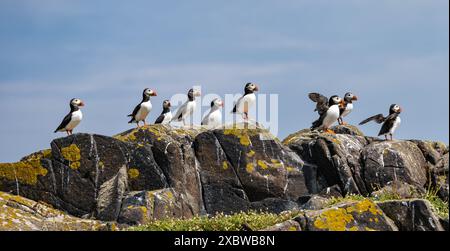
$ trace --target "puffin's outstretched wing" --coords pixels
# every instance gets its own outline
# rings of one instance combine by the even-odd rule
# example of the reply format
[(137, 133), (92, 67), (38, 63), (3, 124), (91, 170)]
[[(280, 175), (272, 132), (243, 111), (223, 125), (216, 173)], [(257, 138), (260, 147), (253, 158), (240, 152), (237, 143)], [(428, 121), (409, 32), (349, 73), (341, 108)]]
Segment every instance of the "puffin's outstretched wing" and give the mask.
[(131, 123), (134, 122), (135, 117), (138, 112), (139, 111), (141, 107), (141, 103), (137, 105), (134, 109), (132, 113), (132, 114), (127, 115), (127, 117), (131, 117), (132, 119), (127, 123)]
[(394, 125), (396, 118), (399, 115), (396, 113), (394, 113), (385, 118), (385, 121), (382, 126), (379, 132), (378, 136), (383, 135), (389, 132), (389, 131)]
[(321, 115), (325, 113), (328, 109), (328, 98), (318, 93), (309, 93), (308, 96), (312, 101), (316, 103), (316, 107), (314, 111), (316, 111)]
[(164, 120), (164, 116), (165, 118), (164, 114), (162, 114), (156, 119), (155, 124), (161, 124)]
[(367, 123), (373, 120), (379, 124), (383, 123), (387, 118), (384, 117), (383, 114), (378, 114), (376, 115), (375, 115), (366, 119), (359, 123), (359, 125), (362, 125)]
[(56, 133), (57, 132), (62, 129), (63, 129), (70, 123), (72, 115), (71, 111), (70, 113), (66, 115), (61, 123), (54, 132)]

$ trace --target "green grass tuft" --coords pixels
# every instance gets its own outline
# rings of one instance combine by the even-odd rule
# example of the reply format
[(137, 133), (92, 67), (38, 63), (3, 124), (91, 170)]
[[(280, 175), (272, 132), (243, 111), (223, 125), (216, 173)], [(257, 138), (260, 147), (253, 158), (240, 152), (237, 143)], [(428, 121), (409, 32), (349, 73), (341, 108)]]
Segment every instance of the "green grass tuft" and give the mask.
[(129, 228), (128, 231), (242, 231), (244, 224), (254, 230), (260, 230), (288, 220), (297, 216), (300, 212), (288, 212), (280, 214), (267, 213), (263, 212), (249, 211), (251, 212), (243, 212), (230, 215), (218, 214), (212, 217), (202, 216), (196, 217), (189, 219), (166, 219), (154, 221), (148, 224)]

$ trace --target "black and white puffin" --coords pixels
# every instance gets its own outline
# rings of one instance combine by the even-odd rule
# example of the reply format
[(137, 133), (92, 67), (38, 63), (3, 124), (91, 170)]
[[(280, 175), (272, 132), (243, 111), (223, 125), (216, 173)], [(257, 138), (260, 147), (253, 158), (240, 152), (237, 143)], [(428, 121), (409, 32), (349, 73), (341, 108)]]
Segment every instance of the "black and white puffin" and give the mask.
[(186, 121), (185, 120), (191, 115), (192, 115), (196, 108), (196, 104), (195, 97), (201, 96), (201, 92), (197, 90), (195, 90), (191, 88), (188, 92), (188, 99), (177, 111), (175, 115), (172, 119), (171, 121), (182, 121), (184, 126)]
[(383, 123), (383, 124), (379, 132), (378, 136), (380, 136), (384, 135), (386, 140), (388, 140), (388, 135), (390, 136), (390, 140), (393, 140), (393, 135), (396, 129), (400, 126), (401, 122), (400, 116), (398, 115), (402, 112), (402, 108), (398, 105), (393, 103), (390, 107), (389, 111), (389, 115), (386, 117), (383, 116), (383, 114), (378, 114), (368, 118), (360, 123), (358, 124), (361, 125), (373, 120), (379, 124)]
[(224, 106), (224, 104), (222, 100), (218, 98), (215, 99), (211, 101), (211, 108), (209, 112), (203, 119), (201, 123), (201, 125), (208, 126), (206, 127), (214, 128), (221, 125), (222, 123), (222, 111), (219, 109)]
[(67, 135), (72, 135), (73, 130), (81, 121), (83, 117), (83, 115), (80, 108), (84, 106), (84, 102), (77, 98), (75, 98), (70, 100), (70, 112), (66, 115), (61, 123), (54, 132), (62, 132), (66, 131)]
[(353, 109), (353, 101), (357, 101), (357, 96), (350, 92), (347, 92), (344, 97), (344, 101), (343, 105), (340, 109), (340, 116), (338, 119), (338, 123), (341, 125), (347, 124), (343, 121), (343, 118), (350, 114)]
[(240, 98), (237, 101), (233, 109), (232, 113), (241, 114), (242, 114), (244, 120), (248, 120), (249, 119), (248, 114), (250, 109), (256, 102), (256, 97), (255, 92), (259, 91), (259, 87), (256, 84), (252, 83), (247, 83), (245, 86), (244, 91), (244, 95)]
[(153, 90), (146, 88), (143, 92), (143, 96), (142, 100), (135, 108), (131, 114), (127, 116), (132, 118), (131, 119), (128, 123), (137, 123), (137, 127), (139, 127), (139, 122), (142, 121), (144, 122), (144, 125), (146, 125), (146, 118), (152, 109), (152, 105), (150, 101), (150, 97), (153, 96), (157, 96), (157, 93)]
[(160, 116), (156, 119), (155, 124), (167, 124), (171, 122), (173, 115), (172, 117), (171, 109), (170, 111), (171, 104), (169, 100), (165, 100), (163, 103), (163, 110)]
[(343, 100), (339, 96), (335, 95), (331, 96), (328, 100), (325, 96), (317, 93), (311, 93), (307, 96), (313, 101), (316, 102), (316, 107), (315, 111), (319, 112), (320, 117), (312, 123), (311, 129), (320, 129), (326, 132), (330, 133), (334, 133), (330, 128), (334, 122), (336, 122), (340, 115), (340, 110), (343, 106)]

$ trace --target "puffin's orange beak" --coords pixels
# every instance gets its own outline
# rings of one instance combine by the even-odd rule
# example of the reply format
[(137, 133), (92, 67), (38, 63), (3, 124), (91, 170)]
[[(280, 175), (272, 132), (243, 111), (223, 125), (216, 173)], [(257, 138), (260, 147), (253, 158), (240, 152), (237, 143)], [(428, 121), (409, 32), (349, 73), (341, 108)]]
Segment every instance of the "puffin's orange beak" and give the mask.
[(80, 101), (80, 105), (78, 106), (83, 107), (85, 106), (85, 103), (82, 101)]
[(259, 91), (259, 86), (255, 84), (254, 92), (255, 91)]
[(157, 96), (157, 95), (156, 91), (152, 91), (150, 95), (151, 96)]
[(357, 101), (358, 100), (357, 96), (353, 96), (352, 99), (353, 101)]
[(197, 91), (193, 94), (196, 96), (201, 96), (201, 92), (199, 91)]

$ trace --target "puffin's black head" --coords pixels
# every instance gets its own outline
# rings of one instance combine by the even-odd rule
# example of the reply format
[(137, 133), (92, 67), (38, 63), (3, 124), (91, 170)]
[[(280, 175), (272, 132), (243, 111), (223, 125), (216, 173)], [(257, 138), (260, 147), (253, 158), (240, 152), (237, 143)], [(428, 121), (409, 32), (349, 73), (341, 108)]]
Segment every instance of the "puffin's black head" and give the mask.
[(164, 100), (163, 103), (163, 109), (169, 109), (171, 106), (171, 104), (169, 100)]
[(335, 95), (334, 95), (330, 97), (329, 102), (329, 106), (336, 105), (342, 106), (343, 105), (343, 101), (339, 96)]
[(157, 95), (156, 91), (155, 91), (151, 89), (148, 88), (144, 89), (143, 93), (143, 97), (144, 99), (148, 99), (152, 96), (157, 96)]
[(244, 94), (248, 94), (253, 93), (257, 91), (259, 91), (259, 87), (256, 84), (252, 83), (247, 83), (245, 86), (244, 92), (246, 93)]
[(217, 107), (215, 108), (223, 107), (224, 105), (223, 101), (221, 99), (217, 98), (213, 100), (212, 99), (211, 106), (210, 104), (211, 108)]
[(70, 105), (72, 112), (73, 110), (77, 110), (80, 108), (78, 107), (83, 107), (85, 105), (83, 101), (82, 100), (77, 98), (74, 98), (70, 100)]
[(352, 103), (352, 101), (356, 101), (357, 100), (357, 96), (356, 96), (352, 93), (351, 92), (347, 92), (344, 97), (344, 101), (348, 103)]
[(195, 91), (192, 87), (188, 92), (188, 97), (190, 101), (192, 101), (196, 98), (194, 97), (201, 96), (201, 92), (197, 90)]
[(396, 104), (392, 104), (390, 107), (389, 113), (391, 114), (395, 113), (400, 114), (402, 112), (402, 108), (398, 105)]

